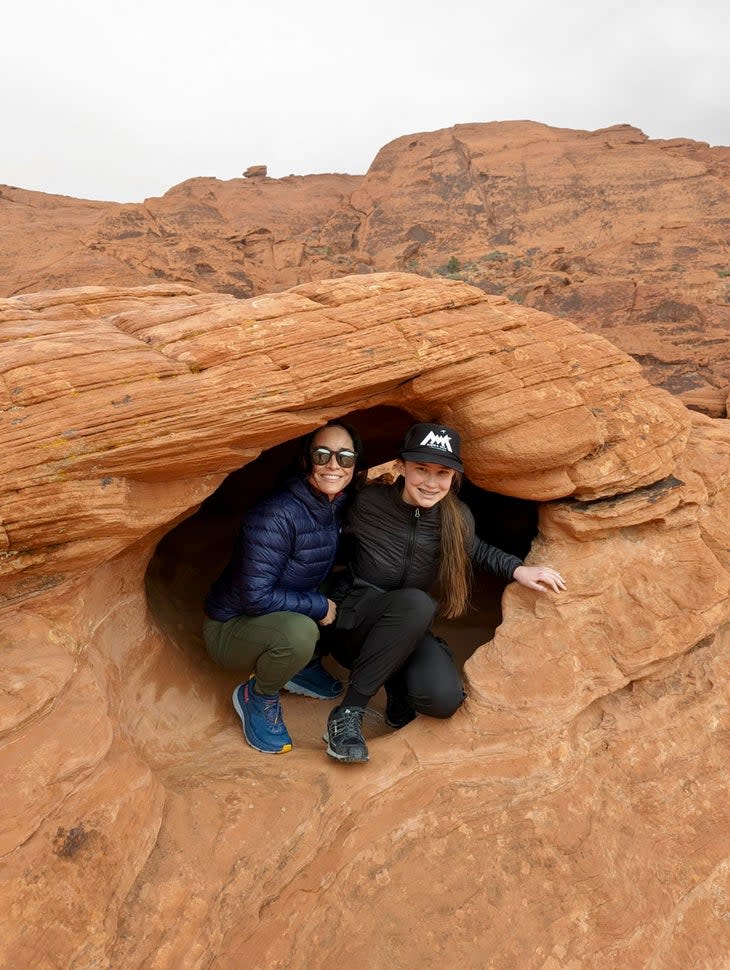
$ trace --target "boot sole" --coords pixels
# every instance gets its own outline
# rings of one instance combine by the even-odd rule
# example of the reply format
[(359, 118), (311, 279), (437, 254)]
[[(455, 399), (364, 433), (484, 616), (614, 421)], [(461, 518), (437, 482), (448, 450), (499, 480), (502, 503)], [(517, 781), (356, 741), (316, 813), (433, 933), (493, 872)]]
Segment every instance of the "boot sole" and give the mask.
[(390, 720), (386, 717), (384, 719), (384, 723), (388, 726), (395, 730), (399, 730), (411, 723), (415, 720), (416, 714), (414, 716), (404, 721), (397, 722)]
[(345, 763), (367, 763), (369, 760), (369, 756), (361, 757), (353, 757), (336, 753), (328, 744), (326, 750), (327, 755), (340, 762)]
[(334, 759), (346, 763), (365, 763), (369, 761), (369, 755), (367, 755), (363, 758), (352, 757), (336, 753), (330, 746), (328, 733), (326, 730), (322, 736), (322, 740), (327, 744), (326, 753), (328, 755)]

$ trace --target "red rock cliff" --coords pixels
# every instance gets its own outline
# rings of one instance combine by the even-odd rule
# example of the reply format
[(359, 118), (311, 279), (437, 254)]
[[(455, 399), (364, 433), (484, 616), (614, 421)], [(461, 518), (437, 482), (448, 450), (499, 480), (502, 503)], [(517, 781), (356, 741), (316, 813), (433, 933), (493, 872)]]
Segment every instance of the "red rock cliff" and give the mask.
[(725, 416), (729, 380), (727, 331), (730, 324), (730, 264), (727, 245), (730, 222), (730, 150), (686, 140), (656, 141), (627, 125), (592, 132), (557, 129), (529, 121), (464, 125), (400, 138), (381, 149), (366, 176), (326, 175), (272, 179), (193, 179), (139, 205), (89, 203), (4, 187), (0, 193), (4, 259), (0, 271), (0, 292), (6, 295), (79, 284), (136, 285), (152, 281), (173, 281), (245, 297), (318, 279), (383, 270), (407, 270), (428, 276), (451, 275), (528, 305), (580, 322), (587, 329), (604, 334), (641, 363), (649, 380), (713, 416)]

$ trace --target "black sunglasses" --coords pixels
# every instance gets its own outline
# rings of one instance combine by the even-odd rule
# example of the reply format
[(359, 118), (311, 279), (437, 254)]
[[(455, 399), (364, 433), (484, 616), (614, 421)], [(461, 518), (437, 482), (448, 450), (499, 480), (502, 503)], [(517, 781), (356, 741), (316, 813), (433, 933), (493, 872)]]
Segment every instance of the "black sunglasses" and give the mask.
[(347, 449), (342, 449), (336, 452), (326, 447), (321, 446), (311, 450), (310, 454), (313, 464), (319, 466), (326, 466), (334, 455), (339, 466), (343, 468), (352, 468), (355, 464), (357, 456), (354, 451)]

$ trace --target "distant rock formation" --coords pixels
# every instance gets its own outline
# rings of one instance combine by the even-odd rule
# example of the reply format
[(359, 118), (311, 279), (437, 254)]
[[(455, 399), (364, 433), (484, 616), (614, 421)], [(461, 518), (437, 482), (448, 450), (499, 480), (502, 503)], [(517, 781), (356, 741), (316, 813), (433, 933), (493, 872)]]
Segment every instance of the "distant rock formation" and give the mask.
[(244, 178), (248, 178), (265, 177), (267, 174), (267, 165), (254, 165), (248, 167), (242, 174)]
[(7, 295), (77, 285), (138, 285), (155, 281), (178, 282), (243, 298), (319, 279), (391, 269), (463, 279), (491, 293), (580, 322), (582, 326), (605, 335), (640, 362), (648, 379), (712, 416), (726, 416), (730, 379), (730, 264), (727, 257), (730, 220), (730, 149), (682, 139), (652, 140), (628, 124), (591, 132), (552, 128), (532, 121), (458, 125), (441, 131), (403, 136), (381, 149), (365, 176), (321, 175), (268, 179), (253, 165), (238, 180), (192, 179), (142, 204), (92, 203), (4, 187), (0, 192), (4, 257), (0, 271), (0, 293)]
[[(730, 951), (727, 778), (730, 635), (730, 429), (645, 382), (638, 364), (599, 335), (459, 281), (392, 273), (349, 276), (243, 301), (172, 282), (146, 287), (90, 287), (2, 299), (0, 627), (4, 674), (0, 745), (3, 773), (0, 965), (11, 967), (132, 967), (443, 968), (720, 966)], [(462, 427), (467, 472), (475, 487), (538, 503), (539, 525), (529, 560), (557, 565), (570, 585), (560, 596), (507, 587), (499, 629), (476, 612), (460, 628), (478, 648), (467, 664), (467, 705), (448, 723), (421, 718), (399, 733), (377, 728), (369, 766), (351, 771), (326, 760), (320, 738), (327, 706), (298, 696), (284, 699), (295, 750), (275, 759), (245, 746), (228, 700), (236, 675), (212, 667), (199, 644), (201, 595), (232, 529), (222, 510), (244, 488), (262, 491), (272, 480), (267, 457), (330, 417), (346, 415), (364, 430), (374, 462), (393, 456), (400, 428), (414, 418), (450, 421)], [(218, 506), (203, 501), (235, 479)], [(486, 514), (484, 537), (503, 523)]]

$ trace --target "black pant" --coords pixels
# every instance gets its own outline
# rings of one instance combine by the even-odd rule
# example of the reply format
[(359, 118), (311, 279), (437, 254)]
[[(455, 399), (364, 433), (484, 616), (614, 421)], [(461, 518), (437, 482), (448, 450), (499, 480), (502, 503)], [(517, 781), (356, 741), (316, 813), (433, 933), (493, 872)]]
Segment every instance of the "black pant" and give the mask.
[(326, 646), (338, 662), (351, 670), (351, 686), (361, 694), (371, 698), (384, 684), (389, 695), (407, 700), (417, 712), (440, 718), (450, 717), (461, 704), (464, 696), (461, 677), (446, 643), (429, 630), (437, 605), (428, 594), (418, 589), (403, 589), (386, 592), (365, 588), (354, 591), (344, 600), (333, 628), (326, 628)]

